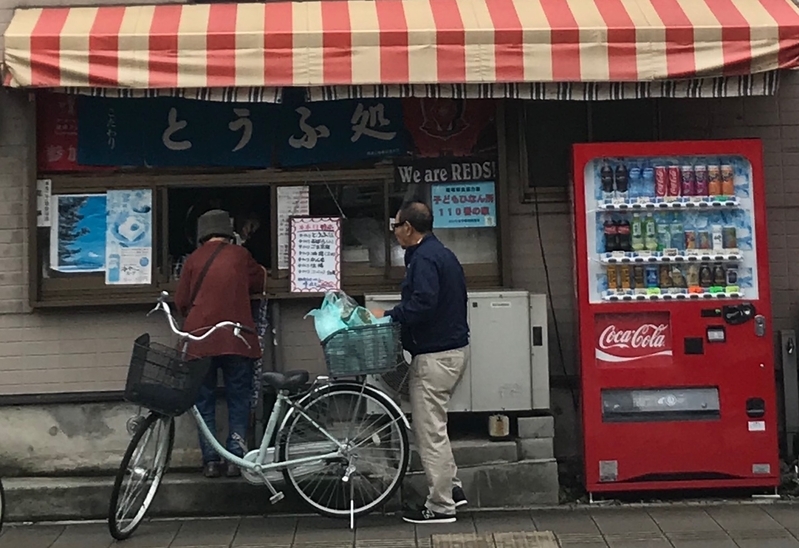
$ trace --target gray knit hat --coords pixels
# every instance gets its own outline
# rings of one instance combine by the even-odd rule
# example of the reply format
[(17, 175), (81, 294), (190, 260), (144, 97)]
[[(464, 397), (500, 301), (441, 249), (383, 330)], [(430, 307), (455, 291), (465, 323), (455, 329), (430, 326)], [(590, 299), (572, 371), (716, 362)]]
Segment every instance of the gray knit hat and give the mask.
[(198, 218), (197, 225), (197, 242), (201, 244), (212, 237), (225, 237), (231, 239), (235, 238), (233, 229), (231, 225), (231, 219), (229, 215), (226, 211), (215, 209), (205, 213)]

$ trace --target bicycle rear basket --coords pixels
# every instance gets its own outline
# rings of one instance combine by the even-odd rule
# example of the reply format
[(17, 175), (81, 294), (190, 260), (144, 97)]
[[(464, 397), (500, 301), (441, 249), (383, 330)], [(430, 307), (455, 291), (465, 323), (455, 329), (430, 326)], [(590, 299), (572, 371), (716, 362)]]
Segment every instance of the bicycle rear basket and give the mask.
[(323, 349), (330, 377), (345, 376), (355, 376), (384, 373), (393, 370), (404, 361), (404, 357), (400, 337), (401, 328), (399, 324), (391, 323), (369, 325), (354, 327), (335, 332), (322, 342)]
[(124, 397), (127, 401), (167, 416), (177, 416), (185, 412), (194, 405), (200, 388), (210, 366), (210, 358), (198, 359), (188, 355), (184, 357), (181, 351), (151, 341), (148, 333), (137, 338), (134, 344)]

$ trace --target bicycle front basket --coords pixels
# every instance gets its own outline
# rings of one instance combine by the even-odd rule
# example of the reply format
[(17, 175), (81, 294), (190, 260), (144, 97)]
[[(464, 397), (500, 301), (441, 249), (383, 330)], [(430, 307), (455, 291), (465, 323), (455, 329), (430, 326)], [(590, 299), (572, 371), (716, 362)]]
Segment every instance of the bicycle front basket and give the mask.
[(143, 334), (134, 343), (124, 397), (127, 401), (166, 416), (177, 416), (185, 412), (194, 405), (200, 388), (210, 366), (210, 358), (198, 359), (188, 355), (184, 356), (181, 351), (150, 341), (150, 334)]
[(355, 376), (384, 373), (393, 370), (404, 361), (404, 357), (400, 338), (401, 328), (399, 324), (393, 323), (358, 326), (335, 332), (322, 342), (323, 349), (330, 377), (349, 376)]

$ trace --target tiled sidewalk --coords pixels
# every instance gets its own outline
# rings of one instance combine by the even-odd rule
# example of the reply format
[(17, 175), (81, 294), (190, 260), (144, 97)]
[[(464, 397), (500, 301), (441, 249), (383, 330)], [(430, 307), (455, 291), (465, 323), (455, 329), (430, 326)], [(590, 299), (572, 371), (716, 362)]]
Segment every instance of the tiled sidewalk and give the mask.
[[(799, 505), (775, 504), (732, 504), (715, 506), (615, 507), (572, 510), (564, 509), (464, 514), (455, 525), (413, 527), (392, 516), (370, 516), (359, 521), (356, 532), (349, 531), (346, 523), (317, 517), (300, 517), (236, 518), (160, 521), (144, 524), (131, 539), (118, 545), (130, 548), (409, 548), (527, 548), (548, 546), (526, 542), (520, 533), (512, 543), (509, 535), (491, 534), (530, 531), (552, 531), (563, 548), (799, 548)], [(0, 548), (108, 548), (115, 546), (104, 523), (69, 525), (6, 526), (0, 538)], [(431, 542), (431, 535), (438, 535), (435, 542)]]

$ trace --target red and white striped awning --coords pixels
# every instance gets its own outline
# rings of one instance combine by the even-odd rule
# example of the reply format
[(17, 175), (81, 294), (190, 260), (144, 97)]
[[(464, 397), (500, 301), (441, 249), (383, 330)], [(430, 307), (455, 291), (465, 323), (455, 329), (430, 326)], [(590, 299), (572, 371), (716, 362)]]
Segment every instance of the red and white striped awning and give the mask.
[(17, 9), (5, 35), (5, 65), (13, 86), (136, 89), (368, 86), (423, 84), (495, 85), (508, 83), (641, 82), (737, 76), (796, 67), (799, 63), (799, 8), (787, 0), (345, 0), (327, 1), (23, 9)]

